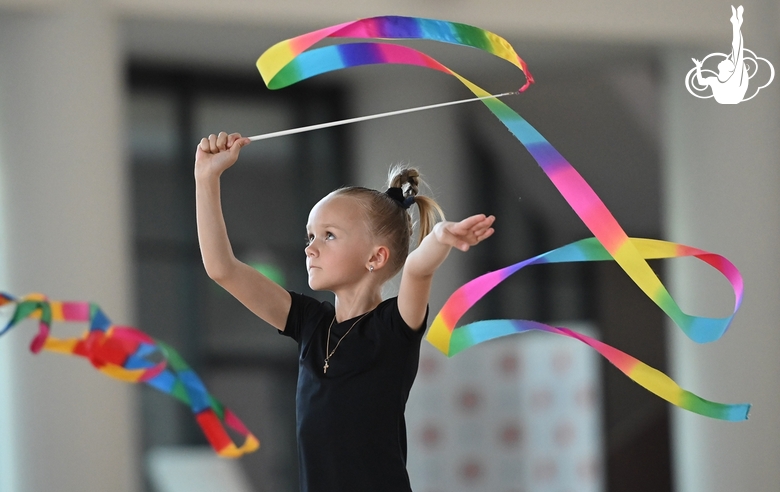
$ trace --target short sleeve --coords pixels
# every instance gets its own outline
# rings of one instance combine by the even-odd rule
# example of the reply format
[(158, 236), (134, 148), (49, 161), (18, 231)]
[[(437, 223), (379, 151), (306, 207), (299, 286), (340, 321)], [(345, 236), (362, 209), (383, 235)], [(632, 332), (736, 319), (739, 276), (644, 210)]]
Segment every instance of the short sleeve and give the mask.
[(314, 317), (319, 315), (323, 308), (323, 303), (317, 300), (292, 291), (288, 291), (291, 297), (291, 304), (290, 309), (284, 330), (278, 331), (282, 335), (287, 336), (295, 340), (299, 343), (301, 342), (301, 336), (304, 325)]
[(382, 316), (392, 328), (394, 332), (400, 335), (405, 339), (411, 341), (416, 341), (420, 339), (424, 336), (427, 326), (427, 321), (430, 307), (426, 306), (426, 313), (420, 328), (416, 330), (411, 328), (404, 320), (399, 312), (397, 297), (389, 300), (385, 310), (383, 310)]
[(287, 322), (284, 326), (284, 330), (279, 330), (279, 334), (291, 338), (300, 344), (301, 338), (301, 328), (305, 319), (307, 318), (306, 314), (307, 308), (314, 300), (296, 292), (289, 291), (291, 300), (290, 307), (290, 311), (287, 315)]

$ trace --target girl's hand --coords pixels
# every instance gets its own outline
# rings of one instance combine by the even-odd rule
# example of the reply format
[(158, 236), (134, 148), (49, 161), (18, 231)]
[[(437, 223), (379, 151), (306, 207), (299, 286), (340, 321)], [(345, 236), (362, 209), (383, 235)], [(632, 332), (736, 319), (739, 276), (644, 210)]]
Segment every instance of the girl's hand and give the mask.
[(447, 257), (452, 247), (465, 251), (494, 234), (493, 224), (496, 217), (481, 214), (469, 217), (459, 222), (451, 222), (445, 221), (437, 223), (432, 232), (421, 241), (420, 245), (410, 253), (404, 265), (398, 296), (398, 308), (402, 318), (413, 329), (422, 329), (427, 309), (434, 273)]
[(454, 222), (444, 221), (437, 224), (432, 231), (435, 237), (440, 243), (454, 247), (465, 252), (472, 246), (491, 236), (494, 232), (492, 225), (495, 220), (495, 216), (486, 216), (483, 214), (479, 214), (467, 218), (459, 222)]
[(235, 163), (237, 159), (241, 148), (250, 143), (249, 139), (241, 136), (239, 133), (228, 134), (222, 131), (217, 135), (212, 134), (207, 138), (203, 138), (196, 149), (195, 174), (196, 178), (206, 176), (219, 176), (227, 169)]

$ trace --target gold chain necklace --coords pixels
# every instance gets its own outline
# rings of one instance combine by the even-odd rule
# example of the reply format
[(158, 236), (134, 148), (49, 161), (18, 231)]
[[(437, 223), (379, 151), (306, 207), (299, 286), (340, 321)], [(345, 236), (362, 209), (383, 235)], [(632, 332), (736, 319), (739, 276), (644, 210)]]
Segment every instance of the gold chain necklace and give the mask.
[(329, 326), (328, 331), (326, 342), (326, 356), (324, 360), (324, 374), (326, 374), (329, 366), (329, 360), (333, 355), (337, 349), (341, 342), (354, 327), (360, 321), (367, 315), (368, 315), (370, 311), (363, 315), (357, 320), (353, 324), (347, 331), (338, 341), (332, 352), (329, 349), (329, 342), (331, 333), (331, 329), (336, 317), (334, 313), (334, 317)]

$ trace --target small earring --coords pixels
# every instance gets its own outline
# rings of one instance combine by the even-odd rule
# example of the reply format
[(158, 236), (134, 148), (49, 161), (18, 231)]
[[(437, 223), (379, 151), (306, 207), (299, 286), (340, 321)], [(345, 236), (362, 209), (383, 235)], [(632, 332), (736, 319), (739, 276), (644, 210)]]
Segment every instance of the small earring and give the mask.
[(373, 265), (369, 265), (369, 272), (372, 273), (373, 273), (374, 270), (374, 266)]

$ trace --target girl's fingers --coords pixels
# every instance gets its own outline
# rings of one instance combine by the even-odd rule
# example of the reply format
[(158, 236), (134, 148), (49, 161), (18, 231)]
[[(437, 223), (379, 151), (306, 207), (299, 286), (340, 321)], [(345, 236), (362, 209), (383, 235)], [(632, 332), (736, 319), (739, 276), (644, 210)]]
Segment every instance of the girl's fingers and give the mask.
[(482, 216), (483, 218), (478, 222), (469, 230), (465, 234), (468, 238), (469, 245), (474, 245), (491, 236), (494, 232), (492, 225), (496, 218), (493, 216), (486, 217)]
[(480, 221), (484, 220), (484, 216), (476, 215), (467, 218), (459, 222), (451, 223), (448, 228), (451, 233), (458, 236), (466, 235), (473, 231)]
[(237, 158), (240, 151), (243, 147), (247, 145), (252, 142), (248, 139), (250, 138), (243, 137), (238, 133), (234, 133), (229, 136), (228, 143), (228, 147), (232, 155), (233, 155)]
[(233, 133), (227, 136), (227, 146), (228, 148), (232, 148), (233, 144), (237, 142), (238, 141), (242, 140), (242, 137), (240, 133)]
[(490, 215), (492, 216), (485, 217), (485, 219), (480, 223), (480, 227), (484, 226), (490, 228), (495, 221), (495, 216)]
[(217, 146), (220, 151), (222, 150), (226, 150), (227, 148), (228, 134), (225, 132), (220, 132), (217, 137)]
[(475, 215), (456, 223), (452, 223), (448, 230), (455, 234), (466, 234), (473, 233), (487, 229), (491, 227), (495, 219), (495, 216), (486, 217), (483, 215)]
[[(481, 216), (480, 220), (476, 221), (472, 224), (466, 230), (475, 234), (478, 235), (482, 233), (486, 230), (492, 227), (493, 222), (495, 221), (495, 217), (492, 216), (488, 217)], [(468, 225), (467, 223), (463, 225)]]
[(237, 142), (240, 148), (251, 142), (247, 139), (249, 138), (242, 137), (240, 133), (233, 133), (228, 135), (225, 131), (218, 134), (211, 134), (207, 137), (202, 138), (198, 147), (203, 151), (209, 153), (216, 154), (222, 151), (228, 150), (232, 148)]
[(465, 219), (458, 223), (458, 225), (468, 229), (472, 228), (476, 225), (487, 218), (482, 214), (477, 214), (479, 215), (474, 215)]
[(235, 140), (230, 147), (230, 153), (236, 160), (242, 147), (246, 145), (250, 142), (248, 138), (240, 138)]
[(476, 238), (480, 242), (486, 239), (491, 236), (492, 236), (495, 231), (495, 230), (491, 228), (489, 229), (488, 229), (483, 233)]
[(470, 217), (461, 222), (462, 225), (469, 229), (476, 230), (485, 228), (489, 228), (495, 220), (494, 216), (477, 215)]
[(478, 223), (473, 226), (472, 230), (477, 231), (483, 231), (492, 227), (494, 220), (487, 219)]

